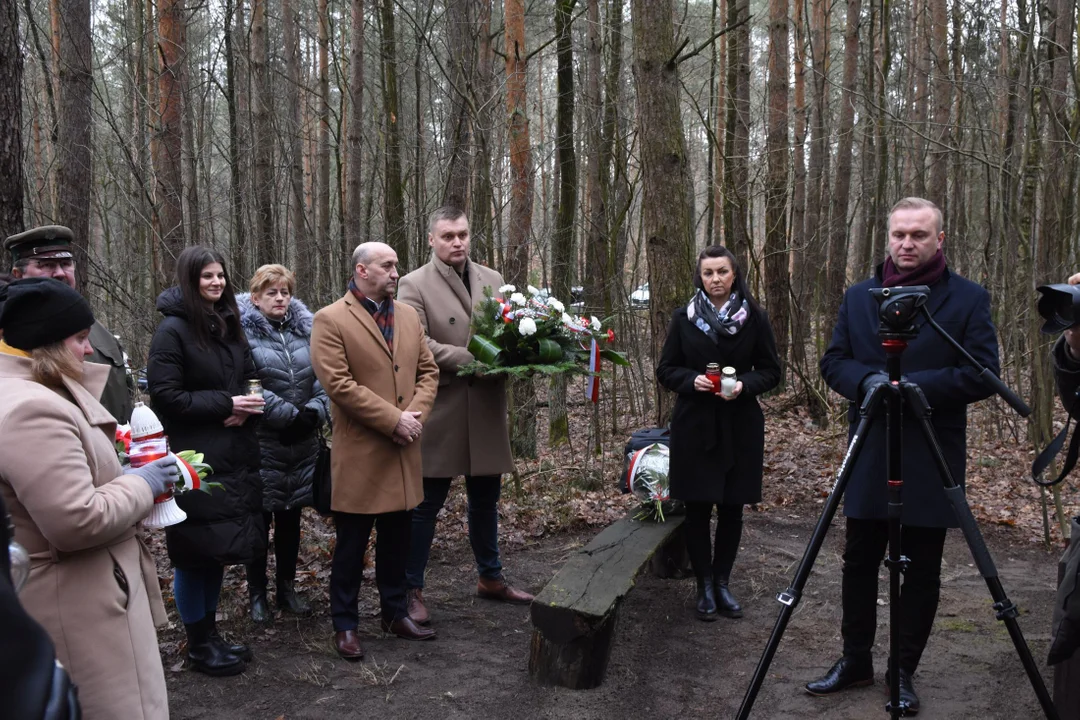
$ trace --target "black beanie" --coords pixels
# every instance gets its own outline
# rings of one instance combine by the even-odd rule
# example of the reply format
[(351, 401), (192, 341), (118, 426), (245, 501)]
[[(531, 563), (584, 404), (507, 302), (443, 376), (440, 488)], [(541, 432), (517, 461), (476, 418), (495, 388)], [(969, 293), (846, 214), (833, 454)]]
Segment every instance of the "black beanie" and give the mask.
[(61, 281), (50, 278), (29, 278), (14, 281), (0, 290), (1, 296), (6, 291), (6, 300), (0, 297), (0, 328), (3, 332), (3, 341), (14, 348), (26, 351), (61, 341), (92, 326), (95, 320), (89, 304), (77, 291)]

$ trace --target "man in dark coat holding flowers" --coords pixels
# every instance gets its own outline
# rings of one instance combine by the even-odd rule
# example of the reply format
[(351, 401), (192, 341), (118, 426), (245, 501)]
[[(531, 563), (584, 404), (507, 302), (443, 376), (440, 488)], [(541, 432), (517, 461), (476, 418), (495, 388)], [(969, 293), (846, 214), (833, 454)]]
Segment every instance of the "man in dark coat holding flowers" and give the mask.
[[(825, 383), (848, 400), (849, 440), (859, 420), (859, 404), (871, 387), (889, 381), (885, 371), (886, 356), (879, 335), (878, 304), (869, 292), (872, 288), (925, 285), (931, 290), (926, 309), (979, 363), (999, 373), (996, 333), (991, 317), (987, 290), (949, 270), (943, 254), (942, 213), (934, 203), (921, 198), (904, 198), (891, 209), (888, 230), (888, 256), (872, 278), (854, 285), (845, 293), (831, 342), (819, 364)], [(876, 628), (878, 572), (888, 546), (885, 423), (883, 415), (874, 422), (851, 471), (845, 497), (846, 535), (842, 590), (844, 654), (824, 676), (806, 685), (809, 694), (824, 695), (873, 682), (872, 650)], [(900, 657), (890, 660), (890, 667), (900, 669), (900, 698), (910, 716), (920, 709), (912, 680), (932, 628), (939, 598), (941, 561), (947, 528), (959, 526), (916, 416), (905, 412), (903, 424), (903, 502), (901, 551), (909, 560), (900, 597)], [(953, 477), (962, 484), (966, 470), (966, 406), (993, 394), (951, 345), (944, 341), (919, 316), (914, 323), (919, 332), (902, 356), (902, 370), (908, 382), (919, 385), (932, 411), (932, 425)]]

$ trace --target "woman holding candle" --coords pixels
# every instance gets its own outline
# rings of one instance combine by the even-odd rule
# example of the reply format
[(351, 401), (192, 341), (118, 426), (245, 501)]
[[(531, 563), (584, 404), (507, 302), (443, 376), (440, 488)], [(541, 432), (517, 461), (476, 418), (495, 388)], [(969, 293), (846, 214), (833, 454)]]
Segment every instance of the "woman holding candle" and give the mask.
[[(30, 556), (29, 578), (18, 596), (25, 610), (49, 632), (57, 657), (77, 685), (84, 718), (168, 718), (166, 685), (154, 626), (167, 622), (153, 559), (136, 531), (136, 524), (150, 513), (154, 500), (177, 480), (176, 457), (169, 455), (136, 469), (120, 467), (114, 444), (116, 421), (98, 400), (108, 379), (109, 367), (83, 361), (93, 351), (87, 338), (95, 319), (85, 299), (66, 284), (46, 277), (15, 281), (1, 290), (0, 326), (4, 333), (0, 346), (0, 491), (14, 526), (15, 539)], [(4, 699), (0, 715), (19, 717), (19, 697)], [(0, 634), (16, 635), (19, 628), (1, 627)], [(30, 654), (20, 660), (28, 666), (36, 661)], [(19, 690), (29, 696), (33, 688), (24, 683)]]
[(262, 486), (259, 476), (259, 449), (254, 417), (262, 413), (263, 398), (247, 395), (247, 381), (257, 378), (252, 356), (240, 324), (240, 316), (221, 253), (198, 246), (185, 249), (176, 260), (177, 285), (162, 292), (156, 306), (164, 317), (153, 338), (148, 356), (147, 377), (151, 401), (173, 448), (196, 448), (214, 470), (213, 479), (223, 487), (210, 493), (188, 492), (176, 499), (188, 520), (166, 528), (167, 549), (174, 568), (174, 597), (188, 636), (187, 657), (193, 669), (211, 675), (230, 675), (242, 672), (252, 653), (246, 646), (225, 643), (216, 629), (215, 617), (225, 565), (246, 564), (265, 552), (265, 531), (262, 514)]
[[(671, 422), (669, 479), (671, 498), (684, 501), (686, 508), (686, 544), (698, 586), (698, 618), (712, 622), (720, 614), (737, 619), (743, 612), (728, 584), (741, 536), (743, 505), (761, 501), (765, 421), (756, 396), (776, 386), (780, 378), (780, 365), (768, 316), (751, 296), (735, 256), (723, 246), (709, 246), (699, 254), (694, 279), (697, 291), (688, 304), (674, 313), (656, 371), (660, 384), (678, 394)], [(717, 509), (716, 532), (710, 543), (710, 523), (714, 504)], [(724, 373), (732, 368), (736, 375), (734, 384), (722, 382)]]
[[(238, 297), (242, 326), (252, 351), (266, 404), (258, 432), (261, 451), (264, 519), (267, 531), (273, 523), (276, 564), (276, 599), (278, 607), (292, 614), (307, 615), (312, 608), (295, 590), (294, 584), (299, 548), (302, 509), (313, 504), (312, 483), (319, 451), (318, 430), (329, 416), (329, 400), (314, 374), (310, 356), (310, 339), (313, 315), (295, 295), (295, 275), (282, 265), (270, 264), (258, 268), (250, 283), (250, 294)], [(267, 599), (267, 555), (265, 551), (247, 566), (251, 618), (258, 623), (271, 619)]]

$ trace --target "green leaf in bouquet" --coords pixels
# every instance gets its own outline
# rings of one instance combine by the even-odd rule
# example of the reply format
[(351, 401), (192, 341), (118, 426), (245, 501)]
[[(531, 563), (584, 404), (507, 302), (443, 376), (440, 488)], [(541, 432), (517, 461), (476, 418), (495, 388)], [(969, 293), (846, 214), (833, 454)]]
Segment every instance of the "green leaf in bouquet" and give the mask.
[(624, 353), (608, 349), (600, 350), (600, 357), (611, 362), (616, 365), (625, 367), (631, 364), (627, 357)]
[(563, 346), (554, 340), (546, 338), (543, 338), (538, 341), (538, 354), (541, 364), (547, 364), (554, 363), (563, 360)]
[(497, 344), (486, 337), (479, 335), (473, 335), (468, 344), (467, 348), (474, 357), (476, 361), (485, 365), (498, 366), (504, 363), (506, 354), (504, 350)]

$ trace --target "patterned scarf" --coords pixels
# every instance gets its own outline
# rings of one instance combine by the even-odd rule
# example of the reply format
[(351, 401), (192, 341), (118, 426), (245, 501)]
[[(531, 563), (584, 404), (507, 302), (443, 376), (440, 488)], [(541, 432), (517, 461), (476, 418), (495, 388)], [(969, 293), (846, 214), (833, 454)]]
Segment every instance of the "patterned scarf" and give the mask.
[(718, 309), (703, 290), (698, 290), (687, 307), (687, 316), (697, 327), (708, 335), (715, 343), (721, 335), (733, 336), (739, 332), (749, 317), (749, 305), (746, 299), (740, 297), (737, 291), (733, 291), (722, 307)]
[(371, 314), (385, 341), (389, 350), (393, 353), (394, 309), (393, 298), (387, 298), (379, 309), (372, 311), (370, 306), (377, 305), (374, 301), (366, 297), (357, 287), (354, 278), (349, 280), (348, 289)]

